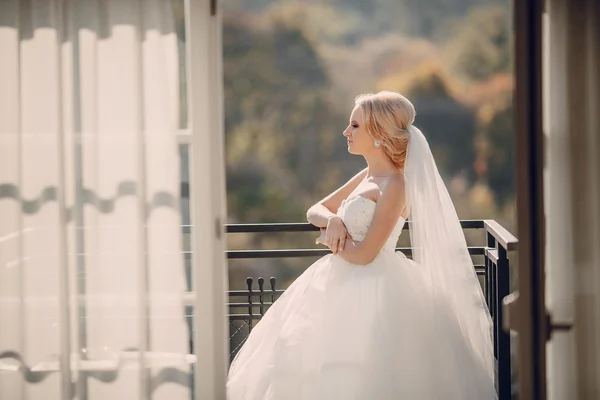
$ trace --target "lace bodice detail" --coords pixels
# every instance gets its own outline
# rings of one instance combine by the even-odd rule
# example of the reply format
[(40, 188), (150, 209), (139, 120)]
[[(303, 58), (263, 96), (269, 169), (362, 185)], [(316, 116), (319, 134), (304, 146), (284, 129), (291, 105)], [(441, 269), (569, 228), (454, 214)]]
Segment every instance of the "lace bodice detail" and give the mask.
[[(375, 210), (377, 202), (361, 196), (353, 196), (342, 201), (337, 213), (343, 221), (349, 233), (355, 241), (362, 241), (365, 237), (370, 226)], [(382, 251), (394, 251), (398, 240), (402, 232), (402, 229), (405, 223), (405, 219), (400, 217), (397, 223), (382, 249)]]

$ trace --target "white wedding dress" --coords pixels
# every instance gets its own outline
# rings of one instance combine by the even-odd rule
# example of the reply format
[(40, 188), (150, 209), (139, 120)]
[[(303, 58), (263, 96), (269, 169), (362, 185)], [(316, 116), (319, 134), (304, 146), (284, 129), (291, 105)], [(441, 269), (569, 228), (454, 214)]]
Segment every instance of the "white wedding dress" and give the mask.
[[(493, 398), (493, 383), (476, 362), (452, 318), (433, 324), (433, 296), (429, 271), (394, 250), (406, 220), (400, 218), (381, 251), (371, 263), (365, 266), (352, 264), (335, 255), (327, 255), (313, 263), (279, 298), (253, 330), (230, 367), (227, 388), (228, 400), (315, 400), (462, 399), (485, 400)], [(338, 211), (353, 239), (360, 242), (366, 234), (376, 207), (375, 201), (355, 195), (344, 201)]]

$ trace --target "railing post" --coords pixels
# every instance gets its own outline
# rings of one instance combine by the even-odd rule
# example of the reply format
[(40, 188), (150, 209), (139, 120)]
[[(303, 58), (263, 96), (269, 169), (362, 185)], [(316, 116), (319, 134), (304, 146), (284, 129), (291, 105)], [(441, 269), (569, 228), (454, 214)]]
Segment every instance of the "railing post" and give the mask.
[[(486, 251), (486, 261), (488, 281), (487, 284), (487, 291), (486, 295), (488, 299), (488, 308), (490, 311), (490, 315), (494, 324), (494, 330), (493, 334), (494, 338), (494, 357), (498, 360), (498, 331), (497, 333), (498, 319), (496, 316), (498, 313), (498, 303), (496, 285), (498, 270), (495, 260), (491, 260), (488, 256)], [(486, 246), (490, 249), (496, 249), (496, 239), (490, 232), (486, 232)]]
[(488, 308), (488, 310), (491, 306), (491, 299), (490, 282), (490, 278), (491, 270), (489, 256), (488, 258), (487, 252), (484, 252), (484, 285), (483, 285), (485, 292), (485, 297)]
[(275, 299), (276, 289), (275, 287), (276, 283), (276, 279), (275, 277), (271, 277), (270, 279), (271, 293), (272, 291), (271, 300), (271, 305), (274, 303)]
[(253, 292), (252, 288), (253, 284), (253, 279), (249, 276), (246, 281), (248, 290), (248, 321), (249, 331), (251, 331), (253, 327)]
[[(496, 277), (495, 262), (486, 257), (488, 264), (488, 289), (489, 302), (488, 306), (492, 317), (495, 322), (496, 320), (496, 295), (495, 291), (496, 285)], [(490, 249), (496, 249), (496, 241), (494, 237), (491, 233), (487, 232), (487, 247)]]
[(496, 316), (495, 327), (498, 367), (498, 372), (499, 400), (510, 400), (512, 396), (511, 389), (511, 357), (510, 334), (503, 329), (503, 316), (500, 308), (502, 303), (503, 298), (509, 294), (509, 261), (507, 255), (507, 251), (504, 247), (499, 245), (498, 248), (497, 277), (496, 304)]
[(264, 301), (263, 297), (264, 291), (264, 279), (263, 277), (259, 277), (258, 279), (259, 291), (260, 295), (259, 293), (260, 312), (261, 318), (264, 314)]

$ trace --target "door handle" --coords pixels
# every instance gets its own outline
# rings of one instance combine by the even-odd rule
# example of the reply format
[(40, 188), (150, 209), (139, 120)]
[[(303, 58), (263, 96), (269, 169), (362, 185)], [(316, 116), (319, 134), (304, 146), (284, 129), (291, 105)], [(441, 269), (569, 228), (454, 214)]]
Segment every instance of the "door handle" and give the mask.
[(553, 321), (552, 317), (547, 311), (546, 315), (547, 331), (547, 341), (551, 339), (552, 334), (555, 332), (568, 332), (573, 328), (574, 324), (573, 322), (557, 322)]
[[(507, 332), (519, 332), (518, 318), (520, 307), (518, 290), (504, 297), (502, 301), (503, 329)], [(549, 313), (546, 311), (546, 330), (547, 334), (546, 341), (551, 340), (551, 335), (555, 332), (568, 332), (573, 328), (574, 324), (573, 322), (562, 321), (558, 322), (554, 321)]]

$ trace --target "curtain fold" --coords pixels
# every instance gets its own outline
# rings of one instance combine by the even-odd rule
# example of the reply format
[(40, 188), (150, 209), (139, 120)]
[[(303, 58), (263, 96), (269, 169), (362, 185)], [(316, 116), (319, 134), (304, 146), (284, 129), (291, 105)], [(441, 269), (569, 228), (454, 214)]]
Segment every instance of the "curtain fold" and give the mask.
[[(177, 140), (179, 90), (177, 37), (168, 0), (25, 1), (7, 0), (0, 3), (0, 205), (0, 399), (62, 399), (70, 389), (80, 398), (95, 399), (124, 398), (189, 399), (191, 366), (190, 341), (182, 299), (186, 287), (180, 223), (180, 169)], [(65, 388), (64, 378), (74, 382), (72, 388)]]

